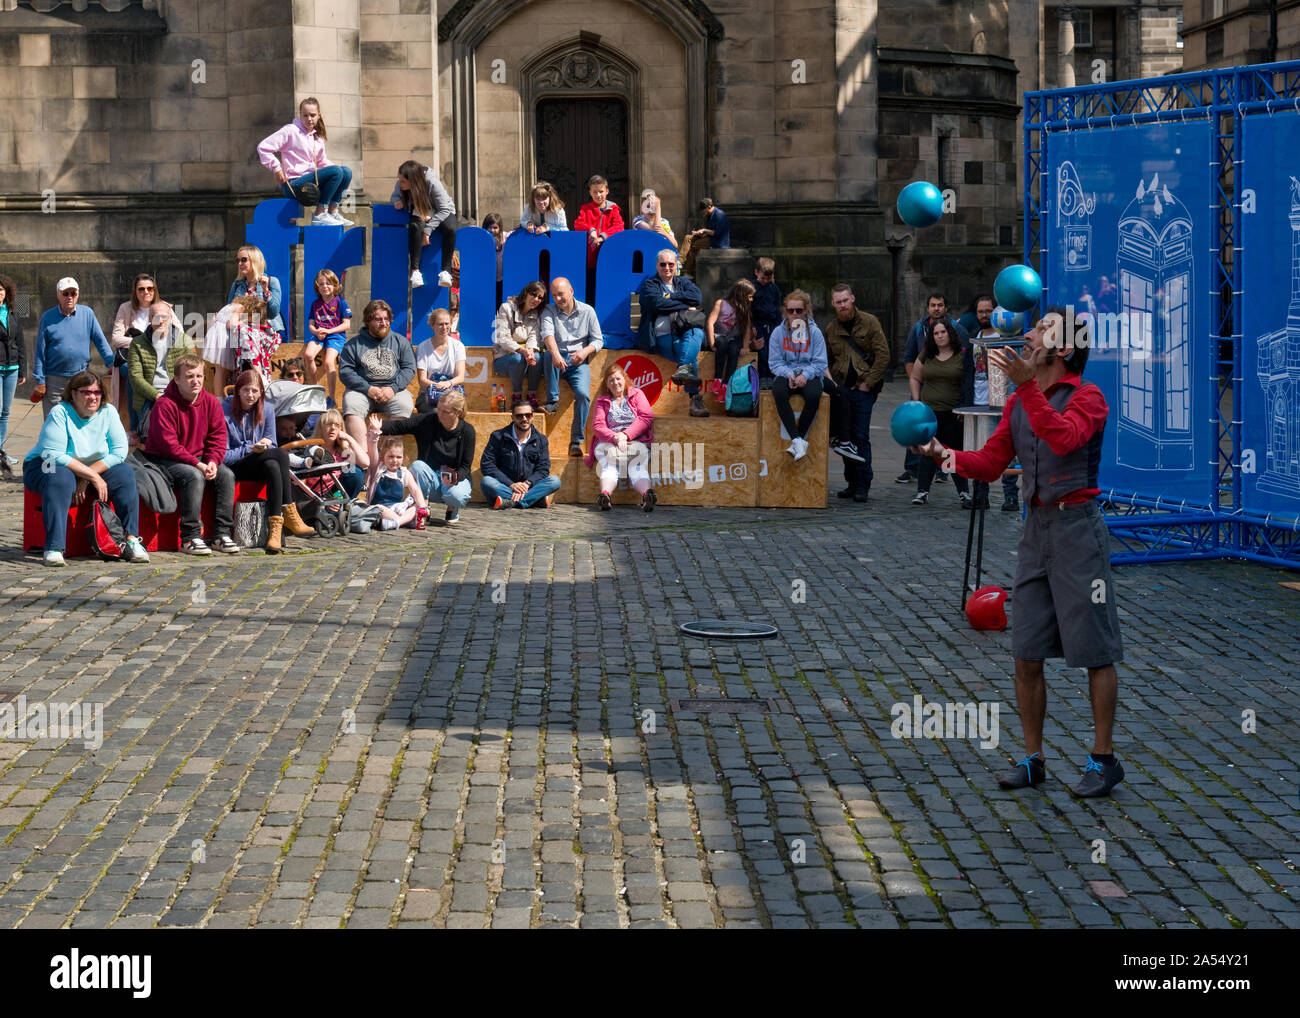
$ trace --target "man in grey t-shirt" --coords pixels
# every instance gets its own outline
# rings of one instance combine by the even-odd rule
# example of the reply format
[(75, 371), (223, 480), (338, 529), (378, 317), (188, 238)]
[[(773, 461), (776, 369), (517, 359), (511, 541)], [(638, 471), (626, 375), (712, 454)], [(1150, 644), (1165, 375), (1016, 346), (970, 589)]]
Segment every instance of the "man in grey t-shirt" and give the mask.
[(598, 319), (592, 307), (574, 299), (572, 285), (566, 278), (558, 277), (552, 282), (551, 291), (554, 303), (547, 307), (541, 318), (541, 336), (549, 353), (547, 363), (548, 395), (543, 410), (550, 415), (558, 410), (559, 380), (562, 374), (574, 394), (575, 408), (569, 451), (571, 457), (583, 456), (582, 445), (590, 402), (590, 375), (589, 358), (603, 347), (603, 337)]

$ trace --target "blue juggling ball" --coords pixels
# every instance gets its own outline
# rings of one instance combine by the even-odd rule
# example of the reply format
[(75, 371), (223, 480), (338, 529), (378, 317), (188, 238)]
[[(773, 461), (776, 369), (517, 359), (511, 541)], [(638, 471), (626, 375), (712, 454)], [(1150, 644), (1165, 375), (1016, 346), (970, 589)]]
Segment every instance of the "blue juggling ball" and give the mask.
[(1003, 268), (994, 281), (994, 296), (999, 306), (1013, 312), (1025, 312), (1037, 304), (1042, 295), (1042, 282), (1037, 272), (1027, 265), (1019, 264)]
[(901, 404), (893, 413), (890, 423), (891, 434), (895, 441), (905, 447), (923, 445), (935, 436), (937, 429), (937, 419), (933, 410), (921, 401), (909, 401)]
[(1006, 338), (1017, 338), (1024, 335), (1025, 317), (1023, 312), (1014, 312), (999, 306), (993, 312), (991, 316), (991, 325), (1002, 336)]
[(939, 189), (932, 184), (922, 181), (916, 181), (903, 188), (899, 195), (896, 206), (900, 219), (906, 224), (913, 227), (928, 227), (937, 222), (943, 215), (943, 197)]

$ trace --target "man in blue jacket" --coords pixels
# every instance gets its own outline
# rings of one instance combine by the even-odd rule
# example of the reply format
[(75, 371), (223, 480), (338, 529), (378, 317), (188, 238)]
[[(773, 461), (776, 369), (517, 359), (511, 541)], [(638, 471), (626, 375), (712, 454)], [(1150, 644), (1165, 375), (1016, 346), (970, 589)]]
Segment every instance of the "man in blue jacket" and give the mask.
[(690, 278), (677, 276), (678, 257), (675, 249), (667, 248), (658, 252), (656, 273), (647, 277), (638, 289), (641, 318), (637, 342), (638, 348), (672, 360), (679, 366), (670, 381), (684, 387), (690, 398), (690, 415), (697, 417), (710, 416), (701, 399), (697, 361), (704, 339), (704, 328), (674, 325), (674, 314), (680, 311), (698, 311), (703, 299), (699, 288)]
[(61, 402), (64, 390), (70, 377), (89, 368), (92, 341), (109, 369), (114, 365), (114, 354), (91, 307), (78, 304), (79, 286), (74, 277), (64, 277), (58, 281), (56, 288), (58, 305), (42, 314), (35, 345), (33, 375), (36, 384), (32, 396), (41, 399), (44, 414), (48, 415), (54, 406)]
[(490, 509), (550, 507), (552, 493), (561, 486), (560, 479), (551, 474), (547, 439), (531, 427), (534, 411), (530, 402), (521, 401), (512, 407), (513, 424), (491, 433), (480, 460), (482, 490)]

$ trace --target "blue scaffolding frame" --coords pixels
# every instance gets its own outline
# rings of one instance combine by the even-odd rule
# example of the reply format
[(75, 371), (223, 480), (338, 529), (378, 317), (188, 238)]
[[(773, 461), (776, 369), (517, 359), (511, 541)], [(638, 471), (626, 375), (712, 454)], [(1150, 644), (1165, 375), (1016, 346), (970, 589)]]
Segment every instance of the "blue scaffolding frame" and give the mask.
[(1244, 294), (1241, 261), (1241, 180), (1235, 169), (1241, 162), (1243, 125), (1248, 117), (1285, 111), (1300, 114), (1300, 60), (1025, 93), (1024, 118), (1024, 261), (1038, 270), (1047, 292), (1051, 265), (1041, 254), (1051, 241), (1051, 189), (1043, 185), (1052, 176), (1047, 144), (1052, 133), (1103, 130), (1144, 124), (1210, 123), (1211, 208), (1214, 212), (1209, 255), (1210, 286), (1203, 294), (1210, 328), (1202, 340), (1212, 344), (1215, 373), (1204, 381), (1212, 412), (1207, 421), (1216, 470), (1203, 502), (1115, 491), (1102, 494), (1108, 527), (1117, 547), (1111, 558), (1116, 562), (1148, 562), (1224, 558), (1244, 559), (1300, 569), (1300, 520), (1278, 520), (1244, 508), (1241, 471), (1244, 392), (1242, 304)]

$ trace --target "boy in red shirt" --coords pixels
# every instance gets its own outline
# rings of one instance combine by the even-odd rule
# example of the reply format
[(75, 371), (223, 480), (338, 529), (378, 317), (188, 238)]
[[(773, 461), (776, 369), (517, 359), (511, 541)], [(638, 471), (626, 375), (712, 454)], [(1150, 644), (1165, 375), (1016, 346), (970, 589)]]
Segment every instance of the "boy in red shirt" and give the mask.
[(210, 555), (211, 551), (202, 538), (201, 508), (205, 485), (213, 485), (215, 504), (215, 535), (212, 546), (224, 553), (237, 553), (241, 548), (231, 538), (235, 481), (233, 473), (223, 462), (227, 447), (226, 421), (220, 402), (203, 388), (204, 374), (203, 362), (195, 355), (183, 355), (175, 361), (174, 376), (151, 410), (145, 454), (166, 473), (176, 488), (181, 515), (182, 550), (187, 554)]
[(586, 182), (592, 201), (583, 204), (573, 224), (573, 230), (586, 230), (588, 235), (587, 286), (587, 297), (593, 299), (594, 271), (600, 247), (609, 236), (626, 228), (618, 204), (608, 200), (609, 187), (606, 179), (599, 175), (594, 175)]

